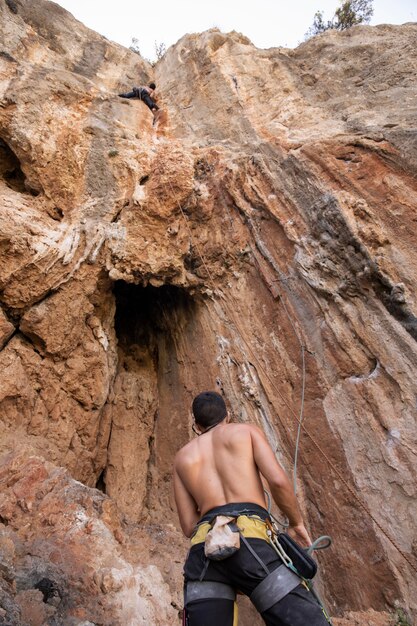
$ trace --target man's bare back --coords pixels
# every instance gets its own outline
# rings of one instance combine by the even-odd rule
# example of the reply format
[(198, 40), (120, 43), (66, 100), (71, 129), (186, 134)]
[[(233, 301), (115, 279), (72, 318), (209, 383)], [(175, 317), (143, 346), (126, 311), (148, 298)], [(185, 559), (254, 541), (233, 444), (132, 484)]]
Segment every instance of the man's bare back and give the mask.
[(261, 476), (265, 478), (275, 501), (289, 520), (291, 534), (304, 545), (310, 543), (289, 479), (276, 459), (273, 451), (259, 427), (247, 424), (229, 424), (227, 419), (206, 430), (201, 429), (201, 436), (185, 445), (177, 454), (174, 465), (174, 483), (175, 497), (181, 526), (185, 535), (189, 537), (199, 519), (208, 511), (216, 507), (230, 503), (249, 502), (265, 507), (265, 496)]
[(184, 606), (183, 623), (189, 626), (231, 626), (236, 623), (235, 601), (237, 590), (249, 597), (267, 626), (308, 624), (312, 626), (325, 626), (329, 623), (322, 608), (294, 570), (287, 567), (277, 544), (276, 534), (271, 533), (271, 516), (266, 509), (262, 478), (266, 480), (273, 499), (289, 520), (288, 533), (301, 544), (308, 545), (310, 541), (290, 482), (262, 431), (258, 427), (248, 424), (230, 424), (225, 401), (218, 392), (208, 391), (195, 396), (192, 406), (194, 421), (193, 430), (200, 436), (186, 445), (177, 453), (174, 464), (174, 492), (180, 523), (184, 534), (192, 539), (184, 566)]
[(251, 432), (251, 426), (236, 424), (228, 424), (223, 422), (213, 429), (187, 444), (178, 454), (175, 466), (188, 491), (196, 502), (200, 516), (215, 507), (232, 502), (249, 501), (265, 507), (265, 498), (259, 472), (253, 458)]

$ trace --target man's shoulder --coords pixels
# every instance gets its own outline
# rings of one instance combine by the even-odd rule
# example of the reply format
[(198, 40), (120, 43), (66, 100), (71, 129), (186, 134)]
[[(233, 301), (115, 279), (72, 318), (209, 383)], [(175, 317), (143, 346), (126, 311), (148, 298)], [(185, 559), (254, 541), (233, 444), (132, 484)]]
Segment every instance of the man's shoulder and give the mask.
[(222, 437), (224, 441), (239, 443), (243, 443), (246, 442), (250, 445), (251, 440), (255, 437), (257, 432), (259, 432), (259, 428), (253, 424), (243, 423), (229, 423), (224, 426)]
[(226, 425), (228, 429), (232, 432), (239, 432), (243, 433), (250, 434), (253, 432), (259, 432), (259, 427), (253, 424), (246, 423), (242, 423), (238, 422), (240, 423), (230, 423)]
[(174, 462), (174, 466), (181, 462), (182, 459), (185, 458), (189, 457), (189, 455), (193, 450), (195, 447), (195, 440), (192, 440), (186, 444), (178, 450), (175, 456)]

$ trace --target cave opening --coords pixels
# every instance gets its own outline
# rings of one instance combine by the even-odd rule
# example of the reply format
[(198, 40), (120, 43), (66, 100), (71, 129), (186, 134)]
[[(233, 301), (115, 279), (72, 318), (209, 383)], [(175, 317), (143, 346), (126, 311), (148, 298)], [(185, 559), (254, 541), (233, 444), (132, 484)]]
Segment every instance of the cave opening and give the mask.
[(151, 352), (156, 366), (158, 359), (158, 340), (163, 336), (166, 341), (175, 331), (178, 326), (182, 326), (186, 319), (191, 315), (194, 304), (194, 300), (186, 289), (171, 285), (163, 285), (157, 288), (151, 285), (143, 286), (127, 283), (123, 281), (116, 281), (114, 288), (116, 303), (115, 327), (119, 348), (128, 350), (131, 345), (136, 345)]
[(99, 488), (116, 501), (119, 508), (127, 519), (141, 519), (145, 511), (155, 508), (154, 498), (165, 499), (168, 503), (167, 476), (171, 471), (171, 463), (177, 442), (175, 437), (169, 437), (170, 433), (176, 433), (180, 419), (183, 415), (186, 391), (184, 382), (187, 378), (188, 366), (188, 351), (192, 350), (193, 338), (198, 331), (195, 322), (197, 302), (186, 289), (172, 285), (144, 286), (117, 281), (113, 288), (116, 306), (114, 325), (117, 339), (117, 371), (112, 387), (108, 413), (110, 423), (106, 465), (98, 482)]
[(0, 137), (0, 178), (4, 180), (7, 186), (13, 190), (22, 193), (27, 193), (25, 182), (26, 178), (21, 168), (20, 161), (6, 142)]

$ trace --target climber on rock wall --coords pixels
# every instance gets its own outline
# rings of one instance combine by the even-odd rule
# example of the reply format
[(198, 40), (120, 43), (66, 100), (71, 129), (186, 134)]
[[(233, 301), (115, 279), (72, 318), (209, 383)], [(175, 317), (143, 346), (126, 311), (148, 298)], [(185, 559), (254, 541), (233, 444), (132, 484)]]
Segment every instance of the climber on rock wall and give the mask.
[(156, 120), (159, 110), (158, 106), (153, 98), (156, 87), (155, 83), (151, 82), (148, 86), (133, 87), (131, 92), (118, 94), (120, 98), (135, 98), (139, 99), (145, 103), (152, 112)]
[(203, 392), (194, 399), (192, 407), (194, 418), (193, 430), (199, 435), (178, 451), (174, 463), (174, 493), (180, 524), (185, 535), (191, 538), (191, 547), (184, 566), (185, 585), (184, 614), (183, 624), (189, 626), (233, 626), (237, 623), (236, 592), (241, 592), (249, 597), (268, 626), (325, 626), (329, 623), (315, 597), (296, 573), (284, 565), (271, 541), (271, 518), (265, 507), (265, 495), (260, 475), (266, 479), (274, 500), (289, 521), (288, 534), (301, 545), (308, 547), (311, 543), (290, 481), (261, 430), (252, 424), (231, 424), (223, 398), (215, 392)]

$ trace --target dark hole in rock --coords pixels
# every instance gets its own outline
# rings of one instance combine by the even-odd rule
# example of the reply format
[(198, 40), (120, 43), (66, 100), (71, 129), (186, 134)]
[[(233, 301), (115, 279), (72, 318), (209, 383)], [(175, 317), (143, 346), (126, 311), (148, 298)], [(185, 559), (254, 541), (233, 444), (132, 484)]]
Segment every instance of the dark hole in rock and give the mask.
[(0, 177), (6, 182), (7, 186), (15, 191), (22, 193), (27, 193), (27, 190), (25, 186), (25, 176), (21, 168), (19, 160), (12, 150), (4, 140), (0, 138)]
[(114, 292), (116, 299), (116, 306), (115, 327), (120, 349), (135, 344), (143, 348), (147, 347), (154, 353), (157, 348), (158, 336), (175, 333), (175, 326), (182, 323), (192, 315), (192, 310), (195, 302), (186, 289), (170, 285), (163, 285), (159, 287), (147, 286), (145, 287), (126, 283), (119, 280), (115, 285)]
[(155, 452), (154, 441), (155, 429), (167, 429), (175, 415), (183, 414), (183, 404), (186, 393), (184, 385), (184, 364), (188, 359), (188, 350), (192, 350), (193, 340), (199, 346), (197, 316), (198, 303), (186, 289), (168, 285), (158, 287), (134, 285), (119, 281), (113, 287), (116, 304), (115, 327), (118, 344), (118, 363), (110, 401), (107, 407), (106, 417), (109, 422), (109, 439), (107, 445), (107, 457), (104, 477), (106, 494), (115, 500), (126, 519), (139, 520), (145, 507), (154, 505), (150, 502), (160, 487), (158, 476), (167, 475), (153, 472), (152, 468), (166, 462), (176, 444), (167, 439), (162, 444), (164, 462)]
[(8, 61), (15, 62), (15, 58), (7, 52), (3, 50), (0, 50), (0, 56)]
[(40, 194), (40, 191), (34, 187), (28, 186), (27, 189), (28, 191), (31, 195), (36, 197), (37, 196)]
[(18, 8), (16, 2), (13, 0), (6, 0), (6, 4), (12, 13), (17, 14), (18, 12)]
[(106, 493), (105, 476), (105, 470), (103, 470), (99, 476), (96, 483), (96, 489), (100, 490), (101, 492)]
[(146, 175), (142, 177), (139, 182), (140, 182), (140, 185), (144, 185), (149, 179), (149, 175)]
[(56, 221), (60, 221), (64, 218), (64, 213), (62, 209), (58, 207), (51, 207), (47, 209), (49, 216)]
[(417, 318), (411, 310), (407, 307), (405, 303), (399, 303), (392, 299), (391, 294), (389, 295), (381, 288), (378, 289), (378, 284), (377, 286), (376, 293), (388, 311), (404, 328), (413, 338), (417, 342)]
[(198, 258), (200, 257), (194, 255), (193, 251), (192, 251), (184, 257), (184, 265), (188, 271), (193, 272), (194, 272), (200, 267), (201, 263), (201, 258)]
[(46, 603), (52, 598), (58, 596), (59, 598), (61, 594), (57, 585), (54, 581), (50, 579), (45, 577), (43, 578), (34, 585), (34, 588), (42, 592), (43, 596), (43, 602)]

